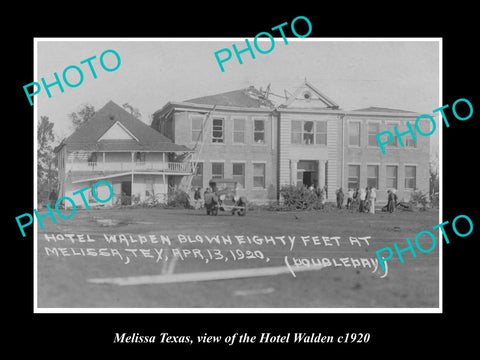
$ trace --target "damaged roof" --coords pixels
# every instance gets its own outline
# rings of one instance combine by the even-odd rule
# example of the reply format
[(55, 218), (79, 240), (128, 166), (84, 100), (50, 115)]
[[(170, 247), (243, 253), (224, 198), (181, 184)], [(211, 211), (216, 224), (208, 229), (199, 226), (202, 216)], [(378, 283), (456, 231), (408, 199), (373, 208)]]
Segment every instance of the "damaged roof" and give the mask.
[(368, 108), (364, 108), (352, 110), (352, 111), (367, 112), (381, 112), (400, 113), (413, 113), (415, 112), (405, 110), (389, 108), (377, 107), (366, 107)]
[(255, 108), (270, 108), (275, 106), (270, 100), (266, 99), (262, 92), (258, 91), (254, 86), (250, 86), (247, 88), (226, 92), (218, 94), (200, 97), (187, 100), (183, 101), (189, 103), (213, 105)]
[[(112, 101), (109, 101), (106, 105), (96, 112), (88, 121), (83, 124), (57, 146), (53, 151), (58, 152), (65, 144), (71, 150), (106, 151), (145, 151), (178, 152), (183, 151), (187, 152), (191, 150), (182, 145), (176, 144), (156, 130), (136, 118), (127, 111)], [(112, 139), (106, 140), (100, 138), (117, 122), (127, 130), (135, 139)]]

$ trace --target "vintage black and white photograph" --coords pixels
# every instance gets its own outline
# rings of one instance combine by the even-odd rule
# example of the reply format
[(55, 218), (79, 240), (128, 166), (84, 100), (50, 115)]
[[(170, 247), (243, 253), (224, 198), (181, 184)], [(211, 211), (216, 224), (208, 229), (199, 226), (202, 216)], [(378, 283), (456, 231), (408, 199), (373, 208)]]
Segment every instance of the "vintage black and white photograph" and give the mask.
[[(441, 312), (442, 274), (440, 230), (440, 201), (442, 116), (436, 109), (441, 108), (442, 41), (438, 38), (283, 38), (276, 35), (273, 43), (270, 38), (92, 38), (35, 38), (35, 83), (26, 90), (25, 107), (34, 102), (36, 137), (36, 216), (32, 219), (35, 235), (35, 311), (152, 312), (416, 312)], [(465, 104), (458, 104), (459, 114), (469, 109)]]

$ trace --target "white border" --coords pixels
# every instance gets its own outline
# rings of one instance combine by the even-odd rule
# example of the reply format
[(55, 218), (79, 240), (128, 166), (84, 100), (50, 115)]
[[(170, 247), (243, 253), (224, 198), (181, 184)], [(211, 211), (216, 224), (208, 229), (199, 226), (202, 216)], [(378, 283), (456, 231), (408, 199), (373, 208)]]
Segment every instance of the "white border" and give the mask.
[[(37, 222), (33, 221), (34, 251), (33, 255), (34, 269), (34, 287), (34, 313), (190, 313), (315, 313), (443, 313), (443, 247), (442, 234), (439, 228), (439, 308), (433, 308), (38, 308), (37, 279), (38, 254), (37, 250)], [(62, 42), (66, 41), (75, 42), (87, 41), (92, 42), (108, 41), (117, 42), (153, 42), (157, 41), (168, 42), (192, 42), (205, 41), (211, 42), (220, 41), (243, 41), (247, 38), (234, 38), (228, 37), (226, 38), (92, 38), (33, 38), (34, 54), (34, 79), (37, 79), (37, 43), (42, 42)], [(303, 41), (338, 42), (437, 42), (439, 46), (439, 108), (443, 103), (442, 91), (443, 87), (443, 79), (442, 75), (443, 69), (443, 38), (434, 37), (402, 38), (375, 37), (371, 38), (310, 38), (287, 38), (289, 42)], [(34, 172), (34, 199), (33, 208), (37, 208), (37, 156), (36, 152), (37, 142), (37, 127), (38, 121), (37, 100), (34, 104)], [(443, 194), (443, 126), (437, 126), (440, 130), (439, 135), (439, 193)], [(439, 224), (443, 221), (443, 197), (439, 198)], [(277, 41), (283, 41), (283, 38), (273, 38)], [(260, 41), (270, 41), (270, 39), (256, 39)]]

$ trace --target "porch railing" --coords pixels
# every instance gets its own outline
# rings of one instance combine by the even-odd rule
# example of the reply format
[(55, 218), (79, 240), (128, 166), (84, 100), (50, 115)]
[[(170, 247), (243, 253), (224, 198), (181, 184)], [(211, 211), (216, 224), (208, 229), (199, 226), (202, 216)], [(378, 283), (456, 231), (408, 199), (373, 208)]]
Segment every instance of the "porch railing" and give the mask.
[(171, 172), (185, 174), (189, 174), (193, 172), (192, 164), (187, 162), (183, 163), (177, 162), (111, 162), (105, 163), (100, 161), (98, 162), (80, 162), (67, 164), (67, 170), (78, 171), (90, 171), (94, 172), (103, 171), (140, 171), (163, 172)]

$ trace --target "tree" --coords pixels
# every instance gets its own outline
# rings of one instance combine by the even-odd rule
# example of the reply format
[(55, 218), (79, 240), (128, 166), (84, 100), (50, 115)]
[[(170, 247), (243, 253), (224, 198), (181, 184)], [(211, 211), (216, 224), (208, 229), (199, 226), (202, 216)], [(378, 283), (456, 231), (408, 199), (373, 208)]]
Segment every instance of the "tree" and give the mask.
[(42, 149), (51, 149), (51, 145), (55, 139), (54, 132), (53, 134), (53, 129), (54, 123), (50, 122), (48, 116), (41, 116), (41, 119), (38, 125), (37, 138), (38, 146), (38, 150)]
[(68, 116), (70, 119), (73, 125), (75, 130), (77, 129), (91, 118), (92, 118), (95, 113), (95, 109), (93, 105), (86, 103), (87, 104), (83, 104), (79, 111), (68, 114)]
[(122, 108), (128, 109), (133, 116), (140, 120), (141, 120), (141, 116), (142, 116), (138, 108), (133, 107), (133, 106), (128, 103), (124, 103), (122, 106), (124, 107)]
[(50, 122), (48, 116), (41, 116), (37, 130), (37, 183), (38, 197), (40, 201), (45, 196), (44, 192), (50, 190), (57, 185), (57, 177), (58, 173), (54, 163), (55, 159), (53, 151), (53, 145), (55, 138), (53, 131), (54, 123)]

